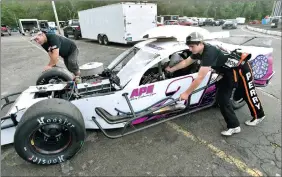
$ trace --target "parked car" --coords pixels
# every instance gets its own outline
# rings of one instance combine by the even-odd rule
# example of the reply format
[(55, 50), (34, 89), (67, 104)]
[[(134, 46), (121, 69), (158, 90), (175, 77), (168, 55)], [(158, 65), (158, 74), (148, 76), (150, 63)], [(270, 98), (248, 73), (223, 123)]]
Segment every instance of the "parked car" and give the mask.
[(216, 22), (216, 26), (220, 26), (223, 25), (226, 20), (220, 19), (218, 19), (214, 22)]
[(69, 37), (69, 35), (74, 36), (74, 37), (77, 41), (80, 37), (81, 39), (81, 33), (80, 24), (78, 19), (73, 19), (69, 20), (65, 23), (67, 23), (67, 26), (63, 28), (64, 35), (65, 37)]
[(207, 19), (203, 22), (204, 24), (204, 26), (215, 26), (216, 24), (216, 22), (212, 19)]
[(272, 19), (271, 24), (271, 28), (279, 28), (277, 27), (281, 28), (281, 25), (282, 17), (276, 17)]
[(4, 34), (7, 34), (11, 36), (11, 34), (10, 27), (9, 27), (6, 25), (2, 24), (1, 27), (1, 36), (4, 36)]
[(191, 19), (179, 19), (178, 22), (180, 25), (189, 26), (197, 26), (198, 24), (198, 22)]
[(178, 21), (176, 20), (166, 20), (164, 23), (164, 25), (180, 25)]
[(236, 22), (231, 20), (229, 20), (225, 21), (226, 22), (222, 25), (222, 29), (236, 29), (237, 27), (237, 23)]

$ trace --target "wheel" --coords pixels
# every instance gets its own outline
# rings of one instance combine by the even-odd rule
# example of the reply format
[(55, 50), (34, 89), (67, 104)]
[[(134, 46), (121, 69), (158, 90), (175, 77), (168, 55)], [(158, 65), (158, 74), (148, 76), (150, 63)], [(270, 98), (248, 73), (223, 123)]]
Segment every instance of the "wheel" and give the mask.
[(76, 32), (74, 32), (74, 36), (75, 40), (78, 40), (79, 38), (79, 34)]
[(98, 39), (98, 43), (101, 45), (103, 45), (103, 36), (102, 36), (99, 34), (97, 38)]
[(70, 159), (80, 150), (84, 143), (86, 135), (86, 132), (83, 117), (78, 108), (70, 102), (62, 99), (47, 99), (38, 102), (28, 108), (22, 117), (16, 129), (14, 137), (14, 146), (18, 155), (25, 160), (31, 163), (45, 165), (58, 164)]
[(45, 71), (39, 76), (36, 82), (36, 85), (54, 84), (58, 84), (59, 83), (68, 81), (72, 81), (74, 77), (69, 71), (63, 68), (59, 67), (52, 67), (54, 68)]
[(234, 94), (232, 95), (230, 101), (231, 99), (231, 103), (232, 105), (234, 110), (238, 109), (242, 107), (246, 104), (245, 99), (244, 101), (243, 96), (239, 91), (235, 90)]
[(67, 39), (68, 38), (68, 34), (65, 32), (64, 31), (64, 35)]
[(109, 43), (108, 39), (106, 35), (104, 35), (103, 38), (103, 43), (104, 45), (108, 45)]

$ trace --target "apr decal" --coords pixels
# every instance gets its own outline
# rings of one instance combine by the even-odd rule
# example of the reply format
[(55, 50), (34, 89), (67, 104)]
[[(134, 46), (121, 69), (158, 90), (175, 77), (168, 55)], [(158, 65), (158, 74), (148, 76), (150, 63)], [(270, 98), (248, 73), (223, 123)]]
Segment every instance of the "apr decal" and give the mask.
[(131, 101), (132, 100), (143, 98), (149, 96), (151, 96), (155, 94), (153, 91), (154, 91), (154, 85), (148, 85), (150, 86), (146, 86), (134, 89), (131, 94), (130, 97)]

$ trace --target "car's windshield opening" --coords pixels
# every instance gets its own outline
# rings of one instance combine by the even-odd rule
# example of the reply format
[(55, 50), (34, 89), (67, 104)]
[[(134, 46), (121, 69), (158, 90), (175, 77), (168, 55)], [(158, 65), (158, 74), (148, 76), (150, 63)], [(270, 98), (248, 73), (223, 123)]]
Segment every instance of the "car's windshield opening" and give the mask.
[(115, 65), (111, 70), (116, 71), (118, 71), (117, 75), (120, 79), (121, 83), (121, 86), (123, 86), (127, 84), (132, 78), (134, 75), (140, 71), (148, 64), (158, 56), (157, 54), (156, 54), (152, 51), (147, 50), (144, 48), (141, 49), (136, 47), (132, 47), (134, 48), (128, 50), (126, 55), (121, 58)]

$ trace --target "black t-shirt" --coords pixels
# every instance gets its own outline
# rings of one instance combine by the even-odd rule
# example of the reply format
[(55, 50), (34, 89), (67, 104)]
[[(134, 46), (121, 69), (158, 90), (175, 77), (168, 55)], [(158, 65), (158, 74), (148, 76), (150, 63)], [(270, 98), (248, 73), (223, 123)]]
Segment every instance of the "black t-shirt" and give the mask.
[(55, 49), (58, 48), (59, 50), (59, 55), (64, 58), (68, 57), (77, 47), (75, 43), (69, 39), (62, 36), (61, 36), (54, 34), (46, 34), (47, 40), (48, 41), (41, 46), (48, 52), (51, 51), (51, 48)]
[(223, 68), (224, 65), (228, 58), (228, 56), (224, 54), (221, 50), (216, 47), (209, 44), (205, 44), (204, 42), (204, 49), (202, 54), (194, 54), (190, 55), (191, 58), (195, 60), (200, 60), (201, 62), (201, 66), (210, 66), (210, 67), (218, 72), (225, 72), (227, 68)]

